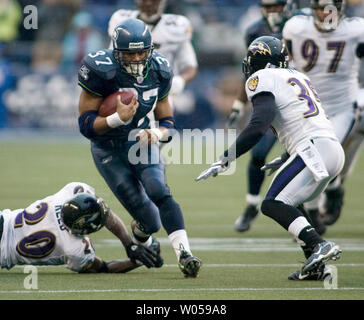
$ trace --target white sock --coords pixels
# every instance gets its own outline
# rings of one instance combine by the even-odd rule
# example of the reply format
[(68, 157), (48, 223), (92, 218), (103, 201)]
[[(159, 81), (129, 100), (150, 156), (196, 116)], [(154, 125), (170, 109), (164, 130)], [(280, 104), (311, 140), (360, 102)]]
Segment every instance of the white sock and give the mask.
[(191, 254), (192, 254), (190, 249), (189, 242), (187, 236), (186, 230), (182, 229), (175, 231), (168, 235), (168, 237), (176, 254), (178, 260), (179, 260), (180, 254), (180, 248), (179, 250), (180, 244), (182, 244), (185, 250)]
[(251, 205), (253, 205), (257, 207), (258, 207), (259, 204), (261, 200), (261, 196), (259, 194), (257, 195), (253, 195), (248, 193), (247, 195), (246, 193), (246, 202)]
[(310, 225), (306, 218), (304, 217), (298, 217), (289, 225), (288, 230), (291, 234), (293, 234), (297, 239), (300, 233), (305, 227), (310, 226)]
[(137, 244), (142, 245), (145, 247), (149, 247), (152, 243), (152, 236), (148, 236), (150, 237), (144, 242), (142, 242), (136, 239), (135, 236), (133, 236), (132, 241)]

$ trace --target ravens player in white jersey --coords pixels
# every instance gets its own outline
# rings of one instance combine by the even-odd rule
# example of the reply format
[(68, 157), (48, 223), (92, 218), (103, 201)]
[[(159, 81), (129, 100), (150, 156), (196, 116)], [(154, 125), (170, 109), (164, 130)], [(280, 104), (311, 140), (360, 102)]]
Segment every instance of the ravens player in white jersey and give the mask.
[[(296, 68), (309, 76), (319, 95), (324, 109), (332, 123), (336, 134), (345, 149), (353, 153), (357, 147), (351, 149), (347, 143), (355, 123), (357, 114), (358, 77), (360, 61), (364, 56), (364, 18), (345, 18), (345, 0), (311, 0), (312, 16), (294, 16), (286, 24), (283, 30), (283, 35), (293, 59)], [(334, 223), (339, 217), (343, 203), (344, 190), (340, 176), (327, 186), (326, 195), (325, 214), (321, 222), (319, 211), (319, 203), (318, 199), (304, 205), (319, 229), (325, 230), (326, 226)], [(345, 167), (350, 166), (353, 157), (347, 154)]]
[[(108, 32), (111, 39), (115, 27), (126, 19), (131, 18), (137, 18), (145, 22), (151, 30), (154, 48), (160, 53), (165, 56), (172, 65), (174, 74), (171, 90), (172, 95), (179, 95), (184, 89), (186, 84), (193, 80), (197, 74), (198, 65), (196, 55), (193, 47), (191, 41), (193, 29), (189, 19), (185, 16), (173, 14), (163, 14), (167, 0), (134, 0), (139, 10), (127, 10), (121, 9), (116, 11), (110, 18)], [(109, 47), (112, 48), (112, 42)]]
[[(272, 131), (269, 129), (262, 139), (251, 149), (251, 157), (248, 166), (248, 182), (246, 198), (247, 204), (242, 214), (237, 219), (235, 223), (235, 230), (239, 232), (244, 232), (249, 230), (253, 221), (259, 213), (259, 205), (261, 201), (260, 191), (264, 181), (265, 174), (260, 168), (264, 165), (266, 158), (276, 141), (276, 137)], [(247, 49), (253, 40), (261, 36), (268, 35), (281, 39), (282, 37), (282, 31), (285, 23), (292, 14), (294, 10), (294, 5), (292, 0), (261, 0), (260, 5), (262, 14), (262, 18), (250, 26), (246, 32), (244, 41)], [(231, 113), (228, 120), (228, 127), (234, 126), (237, 120), (249, 111), (248, 99), (243, 85), (241, 89), (240, 97), (234, 101)]]
[[(132, 242), (127, 230), (121, 219), (110, 210), (101, 198), (96, 197), (94, 189), (85, 183), (73, 182), (68, 184), (55, 194), (36, 201), (24, 209), (11, 210), (7, 209), (0, 212), (0, 267), (10, 269), (15, 265), (29, 264), (34, 265), (65, 265), (69, 269), (76, 272), (119, 273), (127, 272), (145, 264), (148, 268), (157, 266), (157, 256), (152, 250)], [(95, 251), (90, 239), (86, 235), (100, 230), (104, 226), (119, 238), (127, 252), (129, 259), (125, 260), (117, 260), (106, 262), (96, 256)]]
[(334, 243), (323, 239), (310, 224), (302, 208), (298, 209), (301, 204), (315, 197), (324, 190), (328, 183), (340, 173), (344, 164), (344, 152), (322, 107), (318, 96), (309, 78), (302, 73), (288, 68), (288, 53), (284, 45), (279, 39), (268, 36), (263, 36), (253, 41), (249, 47), (247, 57), (243, 63), (243, 70), (247, 78), (246, 91), (249, 99), (253, 105), (253, 113), (249, 123), (229, 149), (213, 164), (200, 175), (196, 180), (206, 179), (226, 170), (230, 163), (253, 147), (271, 126), (276, 133), (278, 140), (283, 144), (289, 156), (287, 160), (277, 172), (261, 205), (261, 211), (295, 236), (300, 243), (307, 259), (301, 270), (290, 275), (288, 279), (299, 280), (307, 279), (321, 280), (325, 274), (325, 261), (338, 258), (341, 252), (338, 246)]
[[(152, 242), (152, 234), (158, 231), (162, 224), (167, 233), (178, 260), (180, 269), (186, 277), (197, 277), (201, 266), (201, 260), (192, 255), (184, 223), (183, 215), (179, 205), (174, 199), (166, 182), (164, 165), (160, 158), (159, 141), (168, 141), (175, 123), (173, 112), (168, 99), (173, 75), (169, 61), (154, 50), (150, 30), (143, 21), (133, 18), (125, 20), (115, 28), (113, 36), (113, 50), (107, 49), (88, 54), (83, 60), (79, 73), (79, 84), (83, 89), (80, 96), (79, 107), (79, 125), (81, 133), (91, 141), (91, 150), (96, 167), (116, 197), (136, 221), (132, 224), (134, 238), (141, 243), (147, 244)], [(100, 116), (98, 111), (104, 99), (112, 93), (122, 90), (134, 92), (134, 97), (129, 105), (122, 104), (119, 96), (116, 112), (106, 117)], [(147, 145), (147, 159), (136, 159), (141, 145)], [(159, 127), (153, 129), (149, 116), (151, 112), (159, 122)]]

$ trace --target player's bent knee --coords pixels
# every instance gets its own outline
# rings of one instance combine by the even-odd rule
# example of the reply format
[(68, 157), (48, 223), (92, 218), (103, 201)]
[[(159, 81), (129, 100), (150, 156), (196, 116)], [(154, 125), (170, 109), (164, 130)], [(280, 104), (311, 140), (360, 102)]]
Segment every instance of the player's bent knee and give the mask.
[(150, 234), (152, 234), (158, 232), (161, 227), (161, 224), (159, 220), (155, 219), (150, 219), (152, 220), (144, 221), (143, 221), (142, 225), (143, 225), (145, 233)]
[(265, 215), (269, 217), (273, 217), (274, 216), (274, 212), (277, 210), (278, 204), (282, 202), (275, 200), (264, 200), (261, 205), (261, 212)]
[(159, 183), (161, 182), (157, 179), (151, 182), (151, 180), (146, 187), (146, 191), (148, 195), (149, 198), (156, 204), (166, 197), (170, 196), (170, 191), (168, 187), (163, 183)]

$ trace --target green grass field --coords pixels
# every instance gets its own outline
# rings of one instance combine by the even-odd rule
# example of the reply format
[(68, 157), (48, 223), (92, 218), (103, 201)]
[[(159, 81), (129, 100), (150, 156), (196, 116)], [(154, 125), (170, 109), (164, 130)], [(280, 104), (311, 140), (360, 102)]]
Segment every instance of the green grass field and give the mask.
[[(325, 238), (335, 240), (343, 249), (342, 259), (331, 263), (338, 269), (338, 289), (326, 290), (322, 282), (293, 282), (286, 279), (288, 275), (299, 268), (304, 259), (303, 255), (288, 233), (273, 221), (260, 214), (252, 229), (241, 235), (233, 230), (233, 224), (245, 204), (246, 172), (247, 155), (238, 160), (238, 171), (233, 176), (222, 176), (197, 183), (193, 180), (207, 165), (167, 165), (167, 179), (175, 198), (179, 202), (184, 213), (185, 221), (193, 252), (203, 260), (203, 266), (199, 277), (195, 279), (184, 279), (177, 266), (177, 261), (164, 230), (160, 230), (157, 235), (161, 242), (165, 265), (160, 269), (149, 269), (142, 267), (125, 274), (115, 275), (79, 275), (68, 270), (63, 266), (38, 268), (38, 290), (24, 290), (24, 267), (16, 267), (9, 271), (3, 268), (0, 272), (0, 299), (128, 299), (132, 300), (165, 299), (194, 299), (198, 300), (213, 299), (364, 299), (364, 214), (363, 210), (364, 148), (354, 173), (347, 181), (345, 203), (342, 216), (338, 223), (328, 229)], [(22, 208), (36, 200), (56, 192), (67, 183), (73, 181), (83, 181), (95, 187), (98, 194), (105, 199), (112, 209), (129, 225), (132, 219), (115, 199), (94, 167), (87, 141), (77, 139), (53, 141), (16, 140), (12, 141), (0, 140), (0, 162), (1, 174), (0, 195), (0, 208)], [(106, 260), (125, 258), (126, 254), (117, 241), (106, 229), (91, 236), (98, 256)], [(277, 146), (268, 158), (271, 159), (282, 151)], [(264, 191), (268, 188), (269, 178), (264, 185)]]

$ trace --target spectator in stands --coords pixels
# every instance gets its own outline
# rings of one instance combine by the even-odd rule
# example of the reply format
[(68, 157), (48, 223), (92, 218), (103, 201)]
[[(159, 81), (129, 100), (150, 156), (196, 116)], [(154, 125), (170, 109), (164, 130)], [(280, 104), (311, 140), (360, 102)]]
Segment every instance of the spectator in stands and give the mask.
[(93, 28), (93, 18), (91, 14), (87, 12), (78, 12), (74, 17), (71, 24), (71, 29), (66, 35), (64, 39), (62, 44), (63, 54), (62, 63), (62, 67), (67, 68), (78, 68), (80, 63), (82, 59), (88, 52), (92, 52), (97, 51), (105, 47), (106, 43), (101, 35), (98, 31)]
[(22, 20), (22, 13), (21, 8), (19, 4), (16, 0), (0, 0), (0, 42), (4, 42), (7, 43), (12, 41), (16, 39), (18, 35), (19, 26)]

